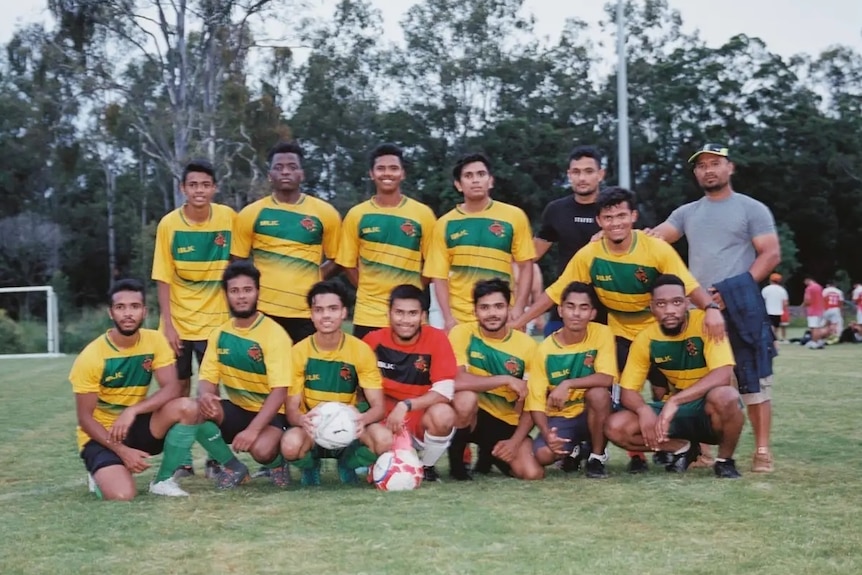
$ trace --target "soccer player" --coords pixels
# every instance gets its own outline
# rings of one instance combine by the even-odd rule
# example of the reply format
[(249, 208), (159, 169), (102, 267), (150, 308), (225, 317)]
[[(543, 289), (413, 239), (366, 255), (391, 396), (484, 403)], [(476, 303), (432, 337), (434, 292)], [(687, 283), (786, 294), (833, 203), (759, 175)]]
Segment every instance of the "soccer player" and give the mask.
[(269, 174), (272, 194), (245, 207), (237, 216), (231, 252), (235, 258), (252, 258), (261, 275), (260, 310), (282, 326), (294, 342), (298, 342), (314, 332), (305, 296), (312, 285), (338, 271), (335, 263), (340, 235), (340, 218), (335, 208), (323, 200), (302, 193), (300, 188), (304, 177), (302, 166), (303, 152), (297, 143), (280, 142), (268, 152)]
[(816, 280), (809, 276), (804, 279), (805, 286), (803, 304), (805, 308), (807, 321), (807, 327), (810, 329), (816, 329), (824, 327), (823, 315), (824, 311), (824, 303), (822, 294), (823, 288)]
[[(392, 433), (378, 421), (384, 418), (385, 406), (381, 375), (374, 352), (358, 338), (344, 333), (341, 328), (348, 312), (347, 296), (342, 285), (334, 281), (325, 281), (314, 284), (307, 296), (316, 332), (293, 347), (292, 358), (292, 383), (288, 393), (286, 408), (288, 421), (292, 427), (284, 434), (281, 444), (281, 452), (285, 459), (302, 469), (302, 485), (320, 485), (320, 459), (324, 457), (337, 457), (339, 474), (343, 483), (355, 483), (357, 479), (355, 469), (372, 465), (380, 454), (392, 448)], [(317, 406), (325, 402), (338, 402), (357, 407), (360, 389), (365, 399), (364, 414), (357, 411), (358, 437), (350, 446), (332, 453), (314, 444), (314, 418)]]
[[(187, 201), (182, 206), (164, 216), (158, 225), (151, 278), (157, 282), (160, 313), (160, 326), (177, 358), (177, 375), (185, 396), (189, 395), (193, 356), (201, 364), (210, 332), (229, 319), (228, 306), (219, 282), (230, 259), (232, 229), (236, 215), (232, 208), (212, 202), (217, 190), (214, 168), (208, 161), (196, 160), (185, 165), (180, 188)], [(194, 474), (190, 451), (177, 471), (177, 478)]]
[(761, 295), (763, 298), (773, 331), (778, 340), (779, 330), (781, 330), (781, 341), (786, 340), (786, 327), (782, 326), (782, 316), (789, 303), (789, 296), (786, 290), (781, 284), (782, 280), (782, 276), (777, 273), (773, 273), (769, 276), (770, 284), (761, 290)]
[(464, 196), (464, 202), (440, 218), (435, 226), (432, 243), (425, 268), (425, 275), (432, 279), (434, 290), (444, 317), (444, 327), (447, 332), (458, 323), (476, 321), (473, 312), (472, 290), (476, 281), (498, 277), (511, 283), (512, 265), (519, 267), (518, 280), (514, 290), (517, 298), (510, 310), (511, 319), (517, 319), (523, 312), (529, 298), (532, 279), (532, 265), (535, 255), (528, 218), (520, 208), (493, 200), (490, 195), (494, 182), (490, 160), (482, 154), (475, 153), (464, 156), (458, 160), (452, 172), (455, 188)]
[(733, 190), (731, 178), (735, 170), (726, 145), (706, 144), (688, 159), (704, 195), (698, 200), (679, 207), (652, 232), (672, 244), (684, 235), (687, 239), (689, 254), (688, 262), (692, 273), (701, 285), (708, 289), (728, 321), (728, 332), (737, 365), (734, 373), (753, 428), (756, 446), (752, 462), (752, 472), (772, 472), (773, 458), (770, 449), (771, 411), (771, 390), (773, 379), (774, 335), (767, 327), (768, 317), (758, 288), (781, 261), (780, 245), (773, 215), (767, 206), (753, 198)]
[(618, 375), (614, 337), (610, 327), (592, 321), (596, 315), (596, 303), (594, 291), (588, 283), (570, 282), (561, 293), (559, 311), (564, 327), (546, 338), (539, 346), (528, 383), (529, 391), (524, 407), (531, 415), (540, 433), (534, 442), (534, 452), (538, 462), (542, 467), (564, 457), (563, 470), (576, 471), (585, 455), (581, 442), (588, 442), (590, 451), (585, 466), (585, 473), (588, 478), (604, 478), (608, 476), (605, 468), (607, 439), (604, 434), (604, 425), (611, 411), (611, 388)]
[[(685, 283), (678, 276), (661, 275), (652, 284), (651, 310), (658, 321), (639, 334), (633, 343), (625, 369), (621, 377), (623, 411), (611, 415), (607, 422), (606, 432), (611, 441), (628, 450), (672, 452), (673, 459), (665, 468), (671, 472), (684, 472), (700, 453), (699, 443), (718, 445), (718, 452), (713, 468), (716, 476), (722, 478), (739, 478), (733, 456), (744, 422), (738, 392), (731, 384), (734, 360), (728, 339), (717, 341), (707, 335), (703, 327), (702, 310), (688, 310)], [(644, 380), (653, 364), (665, 374), (670, 385), (670, 397), (665, 401), (645, 402), (641, 394)]]
[[(558, 244), (556, 270), (557, 275), (562, 273), (571, 259), (578, 250), (589, 243), (591, 239), (600, 229), (597, 222), (598, 210), (596, 200), (606, 172), (602, 167), (602, 153), (594, 146), (577, 146), (570, 152), (567, 174), (573, 194), (554, 200), (547, 205), (542, 214), (540, 229), (533, 238), (537, 259), (541, 259), (554, 244)], [(549, 321), (545, 324), (544, 335), (548, 336), (563, 325), (554, 305), (551, 309)]]
[[(261, 274), (248, 259), (230, 262), (223, 276), (222, 284), (226, 294), (232, 318), (211, 334), (201, 370), (198, 387), (200, 411), (206, 420), (200, 426), (198, 438), (211, 457), (221, 465), (221, 471), (216, 477), (216, 486), (220, 489), (232, 488), (251, 479), (247, 466), (238, 460), (228, 445), (238, 452), (249, 452), (254, 460), (269, 469), (271, 483), (284, 488), (290, 481), (289, 471), (280, 454), (280, 441), (287, 424), (284, 414), (284, 407), (291, 376), (291, 340), (285, 331), (272, 319), (257, 310)], [(220, 399), (218, 385), (223, 386), (227, 399)]]
[[(171, 477), (195, 441), (198, 408), (193, 399), (184, 397), (177, 377), (174, 353), (165, 337), (157, 331), (141, 328), (146, 314), (145, 289), (138, 280), (124, 279), (115, 282), (110, 290), (108, 314), (115, 326), (89, 344), (76, 359), (69, 376), (75, 398), (78, 425), (77, 438), (79, 452), (89, 475), (91, 490), (106, 500), (132, 500), (137, 493), (133, 475), (150, 468), (149, 457), (164, 452), (161, 465), (149, 487), (150, 493), (169, 496), (188, 496)], [(147, 393), (154, 373), (160, 389), (148, 397)]]
[(360, 338), (369, 332), (388, 325), (388, 299), (393, 287), (406, 283), (423, 289), (422, 267), (427, 254), (435, 221), (433, 211), (427, 206), (404, 195), (400, 187), (405, 177), (402, 149), (392, 144), (380, 144), (371, 153), (369, 175), (377, 191), (372, 198), (351, 208), (344, 219), (337, 263), (344, 268), (348, 278), (357, 289), (353, 323), (353, 335)]
[(511, 291), (508, 283), (500, 279), (478, 281), (473, 289), (474, 310), (478, 323), (466, 323), (455, 326), (449, 333), (458, 368), (454, 386), (455, 392), (452, 403), (456, 416), (456, 432), (449, 449), (450, 476), (457, 480), (468, 480), (472, 478), (463, 460), (464, 449), (470, 441), (477, 444), (479, 452), (476, 472), (488, 473), (492, 464), (505, 474), (521, 479), (540, 479), (544, 477), (544, 469), (535, 459), (529, 434), (534, 425), (530, 413), (523, 409), (527, 391), (527, 377), (533, 370), (531, 364), (537, 347), (533, 339), (524, 333), (510, 329), (507, 323)]
[(854, 285), (851, 297), (856, 306), (856, 324), (862, 324), (862, 284), (858, 283)]
[(823, 316), (824, 321), (830, 329), (830, 339), (837, 340), (844, 328), (843, 314), (844, 296), (843, 292), (836, 286), (834, 281), (828, 281), (822, 293), (824, 309)]
[(393, 289), (389, 301), (389, 327), (370, 332), (363, 340), (375, 351), (378, 366), (382, 373), (387, 415), (386, 424), (390, 431), (397, 435), (406, 429), (412, 436), (414, 444), (422, 451), (425, 481), (439, 481), (439, 476), (434, 465), (445, 452), (452, 438), (455, 415), (450, 403), (454, 393), (454, 380), (457, 370), (456, 362), (452, 347), (443, 331), (424, 324), (427, 318), (428, 302), (424, 291), (413, 285), (401, 285)]

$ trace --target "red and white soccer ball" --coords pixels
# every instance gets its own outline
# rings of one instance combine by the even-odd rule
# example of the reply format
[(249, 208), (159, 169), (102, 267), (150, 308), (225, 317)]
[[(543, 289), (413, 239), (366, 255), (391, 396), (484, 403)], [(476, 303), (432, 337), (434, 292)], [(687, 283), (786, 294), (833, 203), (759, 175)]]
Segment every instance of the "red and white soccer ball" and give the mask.
[(371, 470), (371, 481), (379, 489), (385, 491), (401, 491), (414, 490), (420, 486), (424, 475), (424, 471), (421, 461), (416, 453), (412, 448), (388, 451), (380, 455)]

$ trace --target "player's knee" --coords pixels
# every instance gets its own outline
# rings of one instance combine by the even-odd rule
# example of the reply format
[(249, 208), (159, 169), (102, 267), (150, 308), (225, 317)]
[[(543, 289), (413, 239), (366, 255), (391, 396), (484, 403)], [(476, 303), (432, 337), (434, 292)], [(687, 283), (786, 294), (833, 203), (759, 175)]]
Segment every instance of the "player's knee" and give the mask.
[(188, 397), (184, 397), (176, 399), (177, 405), (178, 421), (185, 425), (192, 425), (198, 422), (199, 416), (199, 407), (196, 401)]
[(455, 419), (455, 413), (450, 405), (441, 403), (432, 406), (426, 410), (425, 419), (425, 428), (433, 434), (439, 436), (448, 435), (454, 427)]
[(535, 450), (534, 455), (537, 462), (540, 466), (550, 465), (555, 459), (554, 455), (551, 451), (549, 447), (543, 446)]
[(526, 467), (519, 475), (519, 479), (530, 481), (540, 480), (545, 477), (545, 469), (535, 461), (534, 464)]
[(137, 490), (133, 480), (131, 481), (116, 482), (109, 485), (100, 485), (103, 500), (118, 501), (131, 501), (137, 496)]
[(585, 403), (591, 410), (610, 411), (611, 399), (607, 389), (597, 387), (588, 389), (585, 393)]
[(455, 426), (460, 428), (468, 426), (476, 412), (478, 405), (477, 397), (476, 393), (469, 391), (460, 391), (455, 394), (451, 404), (455, 414)]
[(612, 414), (607, 420), (606, 420), (603, 431), (606, 438), (610, 441), (618, 445), (624, 441), (626, 434), (627, 413), (623, 412)]
[(302, 455), (303, 440), (302, 435), (291, 430), (283, 435), (281, 439), (280, 446), (281, 453), (286, 460), (294, 460), (299, 459)]
[(739, 394), (737, 390), (730, 386), (723, 386), (712, 389), (707, 396), (706, 401), (708, 407), (721, 414), (729, 414), (737, 411), (741, 411), (739, 405)]

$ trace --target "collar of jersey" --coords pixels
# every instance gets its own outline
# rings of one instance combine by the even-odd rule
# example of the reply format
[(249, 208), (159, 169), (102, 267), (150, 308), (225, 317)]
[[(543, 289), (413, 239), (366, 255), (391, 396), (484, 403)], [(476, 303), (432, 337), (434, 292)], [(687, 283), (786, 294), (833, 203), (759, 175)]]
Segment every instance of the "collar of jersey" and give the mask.
[(192, 227), (205, 224), (212, 221), (213, 215), (214, 210), (212, 204), (209, 205), (209, 214), (206, 222), (191, 222), (187, 220), (184, 214), (184, 208), (186, 204), (184, 203), (179, 209), (179, 214), (181, 219), (186, 226)]
[(467, 216), (473, 215), (473, 214), (485, 212), (491, 209), (495, 202), (492, 198), (488, 205), (480, 212), (467, 212), (462, 209), (463, 204), (459, 204), (454, 208), (461, 214)]
[(273, 203), (279, 206), (296, 206), (300, 205), (304, 202), (306, 198), (306, 194), (300, 193), (299, 198), (296, 203), (283, 203), (278, 201), (273, 192), (270, 196)]
[(635, 229), (631, 231), (633, 238), (631, 245), (629, 249), (626, 253), (618, 253), (612, 252), (608, 249), (605, 238), (602, 238), (602, 248), (607, 255), (619, 257), (624, 255), (628, 255), (634, 252), (638, 242), (639, 235)]
[[(321, 353), (325, 353), (334, 350), (322, 350), (317, 347), (315, 339), (313, 334), (310, 338), (311, 345), (316, 352)], [(333, 351), (338, 351), (342, 350), (345, 344), (346, 340), (346, 333), (342, 332), (339, 344), (336, 350)]]
[(235, 325), (234, 321), (230, 322), (233, 329), (244, 331), (250, 331), (256, 328), (264, 319), (266, 317), (264, 313), (258, 312), (258, 317), (252, 325), (246, 328), (241, 328)]
[(373, 195), (368, 201), (377, 209), (395, 209), (403, 207), (406, 204), (408, 197), (402, 194), (400, 202), (395, 206), (383, 206), (379, 204), (375, 201), (375, 197)]
[(111, 330), (110, 329), (105, 332), (105, 340), (111, 349), (117, 352), (134, 349), (140, 342), (142, 338), (142, 334), (139, 328), (138, 337), (134, 344), (128, 348), (123, 348), (122, 350), (118, 347), (115, 344), (110, 338), (109, 335)]

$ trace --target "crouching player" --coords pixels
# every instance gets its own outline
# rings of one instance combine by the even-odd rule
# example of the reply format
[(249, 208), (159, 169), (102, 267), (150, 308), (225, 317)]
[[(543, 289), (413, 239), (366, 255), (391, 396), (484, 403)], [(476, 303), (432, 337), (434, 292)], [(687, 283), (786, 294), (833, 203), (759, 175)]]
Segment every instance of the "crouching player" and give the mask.
[(406, 428), (412, 435), (414, 444), (422, 453), (425, 481), (439, 481), (439, 476), (434, 465), (445, 452), (452, 438), (455, 414), (450, 404), (454, 391), (454, 380), (457, 369), (452, 347), (443, 331), (426, 325), (429, 304), (423, 291), (419, 287), (404, 284), (393, 288), (389, 301), (389, 326), (367, 334), (363, 339), (374, 351), (382, 374), (387, 413), (386, 425), (394, 435)]
[[(248, 259), (231, 262), (224, 273), (222, 281), (232, 318), (210, 335), (200, 373), (198, 388), (200, 411), (205, 420), (199, 427), (198, 439), (211, 457), (222, 466), (216, 478), (216, 486), (223, 490), (247, 482), (250, 478), (248, 467), (237, 459), (228, 444), (237, 452), (249, 452), (254, 460), (271, 470), (270, 479), (275, 486), (284, 487), (290, 482), (289, 472), (279, 452), (281, 437), (287, 425), (284, 413), (284, 405), (290, 381), (290, 338), (280, 325), (257, 310), (261, 274)], [(228, 398), (220, 399), (218, 387), (221, 383)]]
[(479, 451), (475, 472), (488, 473), (492, 464), (505, 474), (521, 479), (540, 479), (544, 477), (544, 469), (534, 458), (532, 439), (528, 436), (534, 425), (530, 413), (523, 409), (527, 388), (527, 379), (537, 346), (533, 339), (524, 333), (507, 328), (511, 291), (508, 282), (497, 278), (476, 282), (473, 291), (474, 313), (479, 323), (457, 324), (448, 335), (455, 354), (458, 370), (455, 380), (455, 392), (452, 404), (456, 414), (456, 432), (449, 450), (450, 476), (457, 480), (473, 479), (463, 460), (463, 452), (469, 442), (476, 443)]
[[(723, 478), (740, 478), (732, 457), (744, 423), (738, 392), (731, 385), (731, 375), (735, 364), (728, 339), (716, 342), (707, 336), (703, 326), (703, 311), (688, 309), (683, 280), (670, 274), (658, 276), (652, 287), (651, 310), (658, 321), (635, 337), (620, 383), (622, 404), (625, 409), (610, 416), (606, 426), (606, 433), (611, 441), (623, 448), (636, 451), (663, 451), (672, 453), (672, 460), (665, 468), (671, 472), (684, 472), (700, 453), (699, 443), (718, 445), (718, 455), (713, 466), (716, 476)], [(646, 403), (640, 393), (651, 365), (656, 365), (669, 380), (670, 397), (666, 401)]]
[(581, 458), (586, 457), (586, 444), (582, 449), (581, 442), (587, 442), (591, 451), (584, 468), (587, 478), (607, 478), (605, 451), (607, 441), (603, 429), (611, 409), (611, 387), (617, 376), (615, 340), (609, 327), (592, 322), (596, 314), (595, 295), (590, 285), (580, 282), (572, 282), (563, 290), (558, 310), (564, 324), (561, 329), (547, 337), (539, 346), (528, 383), (529, 391), (524, 408), (531, 413), (540, 435), (534, 442), (534, 452), (539, 464), (544, 466), (564, 457), (563, 471), (579, 470)]
[[(339, 475), (342, 483), (357, 483), (356, 468), (372, 466), (379, 454), (392, 448), (392, 434), (379, 421), (383, 419), (385, 409), (381, 375), (373, 351), (359, 339), (342, 331), (342, 324), (348, 314), (347, 297), (342, 285), (334, 281), (322, 281), (312, 287), (307, 297), (315, 332), (294, 346), (292, 357), (292, 382), (287, 399), (286, 412), (291, 428), (282, 438), (281, 452), (285, 459), (302, 469), (302, 485), (320, 485), (320, 458), (337, 457)], [(357, 411), (357, 439), (343, 449), (330, 451), (314, 444), (314, 413), (317, 406), (325, 402), (340, 402), (356, 407), (360, 388), (368, 404), (360, 406), (366, 410), (361, 414)]]
[[(157, 331), (141, 328), (146, 314), (144, 285), (136, 280), (118, 280), (110, 290), (108, 313), (115, 326), (88, 345), (76, 359), (69, 376), (75, 396), (78, 425), (77, 438), (80, 455), (89, 474), (91, 490), (105, 500), (132, 500), (137, 493), (133, 474), (142, 472), (149, 467), (148, 457), (164, 452), (163, 459), (149, 490), (153, 494), (171, 496), (188, 496), (173, 480), (172, 475), (194, 443), (198, 410), (194, 400), (181, 396), (182, 389), (176, 373), (174, 353), (165, 337)], [(155, 394), (146, 397), (154, 373), (160, 388)]]

